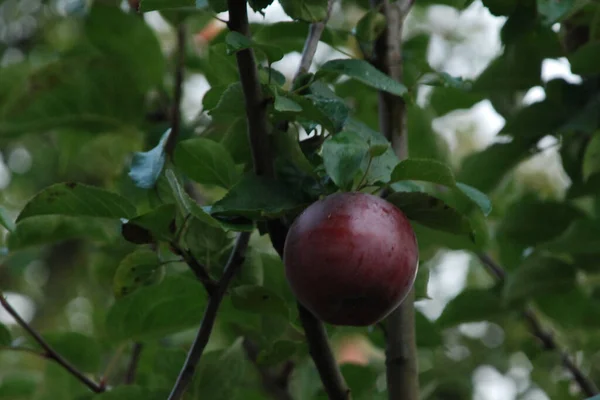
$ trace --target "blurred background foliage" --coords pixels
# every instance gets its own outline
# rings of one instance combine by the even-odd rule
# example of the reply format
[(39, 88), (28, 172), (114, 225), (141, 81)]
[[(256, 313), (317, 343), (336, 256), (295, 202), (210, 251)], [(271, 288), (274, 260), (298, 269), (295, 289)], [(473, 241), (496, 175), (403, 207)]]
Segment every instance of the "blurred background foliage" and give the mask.
[[(427, 228), (417, 227), (421, 256), (417, 325), (422, 399), (582, 399), (582, 394), (561, 366), (560, 353), (542, 350), (519, 315), (525, 303), (533, 308), (590, 379), (600, 382), (600, 99), (600, 2), (589, 0), (483, 0), (418, 0), (406, 21), (403, 48), (405, 84), (415, 96), (407, 108), (410, 155), (449, 163), (458, 179), (490, 195), (494, 211), (478, 226), (479, 246)], [(160, 249), (162, 271), (153, 271), (146, 287), (115, 302), (116, 271), (132, 257), (137, 247), (122, 237), (118, 221), (48, 215), (13, 223), (30, 197), (51, 184), (72, 181), (101, 187), (122, 194), (146, 212), (170, 193), (166, 180), (150, 193), (135, 187), (128, 174), (134, 152), (152, 150), (170, 124), (176, 57), (176, 27), (183, 14), (172, 11), (136, 13), (127, 2), (72, 0), (0, 0), (0, 209), (3, 226), (0, 287), (24, 318), (82, 371), (121, 386), (135, 342), (143, 348), (135, 384), (100, 396), (109, 399), (165, 398), (184, 360), (205, 303), (201, 286), (187, 277), (187, 267), (166, 249)], [(240, 293), (226, 298), (205, 358), (188, 398), (268, 399), (243, 336), (254, 340), (256, 363), (290, 375), (290, 391), (295, 399), (323, 398), (323, 391), (295, 323), (293, 300), (283, 277), (282, 266), (266, 238), (254, 233), (250, 255), (235, 285), (262, 285), (286, 306), (282, 315), (278, 302), (265, 314), (246, 313), (252, 294)], [(209, 115), (228, 85), (239, 80), (233, 57), (226, 54), (223, 25), (212, 11), (202, 11), (186, 16), (185, 74), (181, 141), (199, 134), (221, 143), (240, 170), (251, 167), (243, 111), (236, 103)], [(54, 363), (8, 347), (35, 346), (6, 313), (0, 313), (0, 399), (88, 399), (87, 389)], [(355, 329), (328, 327), (343, 371), (357, 399), (384, 399), (384, 337), (377, 328)], [(272, 65), (290, 84), (308, 28), (306, 22), (292, 21), (276, 1), (261, 14), (252, 12), (254, 40), (278, 47), (286, 56)], [(363, 49), (353, 30), (368, 8), (367, 0), (338, 1), (316, 56), (314, 70), (330, 58), (361, 57)], [(330, 85), (360, 121), (377, 131), (377, 92), (354, 80), (339, 80)], [(195, 254), (217, 274), (233, 240), (219, 228), (208, 232), (203, 225), (194, 231)], [(185, 188), (204, 204), (211, 204), (226, 193), (221, 186), (185, 181)], [(480, 263), (477, 253), (488, 253), (509, 272), (502, 289)]]

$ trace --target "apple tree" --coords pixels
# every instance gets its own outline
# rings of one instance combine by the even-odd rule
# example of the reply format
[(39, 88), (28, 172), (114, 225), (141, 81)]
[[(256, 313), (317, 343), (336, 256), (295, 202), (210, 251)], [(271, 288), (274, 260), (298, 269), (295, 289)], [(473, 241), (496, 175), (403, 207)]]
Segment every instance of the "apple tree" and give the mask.
[[(2, 228), (0, 283), (0, 399), (130, 400), (227, 399), (440, 400), (486, 398), (485, 384), (494, 376), (501, 399), (598, 399), (600, 299), (600, 2), (568, 0), (394, 0), (0, 0), (0, 221)], [(456, 121), (485, 105), (502, 122), (489, 141), (479, 141), (476, 129), (457, 128)], [(463, 45), (487, 25), (492, 20), (499, 27), (477, 47)], [(544, 68), (556, 59), (571, 68), (570, 76), (549, 77)], [(479, 60), (480, 67), (462, 70), (448, 62), (462, 48), (462, 65)], [(464, 28), (469, 15), (485, 16), (481, 23)], [(441, 295), (444, 282), (455, 292)]]

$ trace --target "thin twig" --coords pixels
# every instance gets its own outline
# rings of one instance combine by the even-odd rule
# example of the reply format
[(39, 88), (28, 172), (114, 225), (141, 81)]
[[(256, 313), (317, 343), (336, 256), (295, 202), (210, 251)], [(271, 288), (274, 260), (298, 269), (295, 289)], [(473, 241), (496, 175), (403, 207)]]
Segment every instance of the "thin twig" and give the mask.
[(59, 354), (42, 338), (40, 334), (25, 321), (8, 302), (4, 296), (4, 294), (0, 292), (0, 304), (31, 337), (41, 346), (44, 351), (43, 356), (56, 362), (68, 372), (85, 385), (91, 390), (96, 393), (101, 393), (105, 391), (105, 387), (94, 382), (84, 375), (84, 373), (79, 370)]
[[(389, 315), (386, 320), (386, 362), (388, 398), (392, 400), (418, 400), (419, 392), (414, 307), (414, 288), (398, 308)], [(403, 22), (409, 8), (403, 9), (401, 5), (402, 1), (391, 4), (389, 0), (371, 0), (372, 8), (380, 9), (386, 19), (386, 27), (375, 43), (372, 64), (395, 80), (401, 82), (403, 77), (401, 47)], [(404, 159), (408, 157), (408, 145), (405, 115), (405, 104), (401, 97), (380, 90), (379, 95), (379, 127), (384, 136), (390, 141), (395, 152), (399, 159)]]
[(176, 58), (174, 75), (175, 75), (174, 91), (171, 116), (171, 132), (165, 146), (165, 153), (170, 157), (172, 157), (180, 131), (181, 121), (181, 103), (183, 91), (183, 85), (185, 65), (186, 37), (186, 28), (184, 23), (180, 22), (177, 28)]
[(293, 398), (289, 392), (288, 387), (290, 375), (293, 369), (293, 363), (289, 362), (285, 363), (281, 371), (277, 371), (272, 368), (259, 365), (258, 360), (259, 349), (256, 344), (247, 338), (244, 338), (243, 345), (245, 351), (248, 359), (253, 363), (259, 372), (264, 390), (271, 395), (272, 398), (276, 400), (293, 400)]
[(330, 17), (333, 8), (334, 0), (329, 0), (328, 3), (326, 16), (324, 20), (310, 24), (309, 32), (303, 48), (300, 64), (294, 77), (294, 82), (302, 74), (308, 72), (311, 65), (323, 32)]
[[(588, 378), (574, 362), (567, 352), (561, 348), (554, 338), (551, 332), (544, 328), (533, 310), (528, 308), (523, 311), (522, 315), (529, 327), (532, 334), (539, 339), (543, 348), (550, 351), (557, 351), (560, 355), (563, 366), (572, 374), (574, 380), (578, 385), (583, 393), (587, 396), (596, 396), (599, 392), (594, 382)], [(499, 282), (504, 282), (506, 275), (505, 269), (486, 254), (477, 254), (480, 261), (487, 269)]]
[(140, 342), (136, 342), (133, 346), (131, 357), (126, 372), (124, 383), (128, 385), (135, 383), (136, 373), (137, 373), (137, 369), (143, 348), (143, 344)]
[(238, 271), (243, 263), (250, 236), (249, 232), (244, 232), (239, 234), (233, 250), (225, 267), (223, 275), (216, 289), (210, 297), (199, 329), (196, 337), (188, 353), (186, 360), (168, 399), (169, 400), (177, 400), (181, 399), (188, 385), (192, 379), (205, 348), (208, 343), (217, 315), (220, 304), (232, 279)]
[(200, 282), (203, 284), (208, 294), (211, 295), (217, 288), (218, 284), (209, 274), (207, 268), (196, 259), (190, 252), (183, 249), (174, 243), (172, 243), (172, 248), (181, 256)]
[(101, 376), (100, 381), (100, 385), (104, 387), (107, 386), (110, 376), (114, 371), (114, 370), (118, 364), (124, 349), (125, 345), (121, 344), (116, 350), (110, 359)]

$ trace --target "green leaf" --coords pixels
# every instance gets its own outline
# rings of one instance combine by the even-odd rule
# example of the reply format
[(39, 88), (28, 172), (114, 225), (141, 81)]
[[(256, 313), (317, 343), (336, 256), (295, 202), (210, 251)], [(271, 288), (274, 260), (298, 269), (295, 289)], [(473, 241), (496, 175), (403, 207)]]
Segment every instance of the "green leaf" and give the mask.
[(250, 285), (237, 286), (232, 290), (231, 297), (233, 306), (239, 310), (261, 314), (268, 314), (277, 315), (285, 317), (289, 317), (289, 309), (281, 297), (274, 292), (262, 286)]
[(94, 400), (164, 400), (170, 394), (164, 390), (152, 390), (135, 385), (121, 385), (123, 386), (118, 386), (111, 390), (93, 397)]
[(278, 91), (275, 91), (275, 99), (274, 106), (275, 110), (283, 112), (301, 112), (302, 108), (300, 104), (289, 98), (285, 96), (278, 93)]
[(379, 90), (388, 92), (395, 95), (402, 96), (407, 93), (406, 87), (383, 73), (365, 60), (351, 59), (338, 59), (331, 60), (322, 65), (320, 69), (317, 73), (317, 78), (325, 74), (323, 73), (332, 73), (340, 75), (345, 75), (350, 77)]
[(491, 201), (485, 194), (471, 186), (465, 184), (460, 182), (456, 182), (456, 188), (462, 192), (466, 196), (475, 204), (477, 205), (486, 217), (492, 210), (492, 205)]
[(0, 347), (5, 347), (10, 346), (10, 345), (12, 341), (12, 337), (10, 332), (6, 326), (4, 324), (0, 323)]
[(182, 188), (173, 171), (169, 169), (166, 171), (166, 175), (168, 182), (181, 213), (186, 216), (189, 214), (203, 223), (215, 228), (221, 228), (223, 227), (218, 220), (215, 219), (192, 199)]
[(563, 234), (544, 244), (542, 248), (553, 253), (582, 254), (597, 253), (600, 245), (600, 227), (596, 221), (580, 219), (574, 221), (563, 233)]
[(526, 198), (519, 201), (511, 205), (506, 211), (505, 215), (499, 222), (498, 231), (498, 235), (509, 240), (520, 244), (524, 246), (534, 246), (552, 239), (556, 237), (566, 230), (572, 222), (585, 216), (580, 210), (568, 204), (556, 201), (532, 199)]
[(136, 85), (142, 92), (161, 83), (166, 71), (166, 62), (157, 37), (148, 24), (136, 15), (124, 13), (120, 8), (97, 3), (93, 3), (90, 15), (85, 20), (85, 33), (93, 45), (116, 61), (120, 69), (126, 70), (131, 80), (130, 84)]
[(370, 157), (374, 158), (379, 157), (385, 154), (390, 147), (390, 145), (388, 144), (377, 144), (370, 146), (368, 150)]
[(175, 153), (175, 164), (188, 176), (199, 183), (217, 185), (227, 188), (231, 188), (239, 179), (239, 172), (231, 156), (228, 152), (220, 143), (204, 138), (194, 138), (179, 143), (176, 148)]
[(115, 273), (113, 284), (113, 290), (117, 298), (129, 295), (139, 288), (153, 284), (162, 278), (162, 272), (161, 268), (162, 264), (156, 252), (148, 249), (140, 249), (131, 253), (124, 258), (119, 265)]
[(233, 31), (228, 33), (225, 39), (227, 46), (228, 54), (233, 54), (241, 50), (252, 48), (265, 54), (269, 64), (276, 62), (282, 59), (284, 55), (283, 51), (277, 47), (270, 45), (257, 43), (246, 36), (238, 32)]
[(526, 259), (516, 270), (510, 272), (505, 284), (503, 294), (504, 300), (508, 303), (515, 303), (540, 294), (559, 292), (571, 289), (575, 284), (576, 269), (571, 265), (559, 259), (547, 256), (542, 256), (534, 254)]
[(543, 22), (548, 25), (551, 25), (561, 20), (565, 17), (572, 11), (576, 8), (577, 4), (577, 0), (564, 0), (560, 1), (550, 0), (537, 0), (537, 7), (538, 11), (542, 17)]
[(140, 12), (145, 12), (163, 10), (170, 10), (174, 9), (179, 10), (199, 10), (208, 7), (208, 2), (205, 0), (141, 0), (139, 8)]
[(287, 212), (300, 209), (305, 205), (305, 201), (296, 193), (294, 189), (286, 186), (277, 181), (251, 174), (247, 174), (220, 200), (215, 203), (211, 209), (211, 214), (216, 217), (227, 216), (240, 216), (252, 219), (267, 218), (280, 216)]
[(34, 397), (39, 382), (35, 377), (30, 374), (25, 374), (18, 373), (14, 374), (8, 374), (4, 377), (0, 386), (0, 399), (5, 400), (26, 400)]
[(287, 131), (277, 131), (273, 136), (277, 151), (277, 156), (291, 163), (299, 170), (309, 176), (317, 177), (314, 166), (310, 162), (302, 150), (298, 138), (298, 132), (290, 127)]
[(443, 329), (453, 327), (460, 324), (465, 323), (485, 321), (491, 321), (505, 313), (501, 303), (501, 299), (496, 290), (486, 289), (468, 289), (464, 290), (448, 303), (441, 315), (436, 321), (436, 325)]
[(415, 104), (407, 104), (406, 113), (406, 121), (407, 127), (409, 155), (413, 158), (422, 159), (431, 159), (446, 163), (449, 159), (448, 154), (448, 145), (445, 140), (433, 130), (432, 121), (435, 116), (430, 108), (422, 108)]
[(241, 388), (241, 384), (247, 367), (247, 361), (243, 345), (243, 338), (240, 337), (234, 341), (232, 345), (224, 351), (211, 352), (205, 355), (206, 361), (201, 364), (199, 368), (198, 375), (194, 388), (196, 393), (200, 393), (202, 397), (210, 398), (212, 400), (227, 400), (234, 399)]
[(439, 346), (443, 344), (442, 334), (441, 336), (440, 330), (435, 324), (426, 317), (419, 311), (415, 311), (415, 319), (416, 341), (417, 347), (422, 348), (434, 348)]
[(170, 127), (162, 136), (157, 146), (146, 152), (136, 152), (133, 156), (129, 176), (139, 188), (150, 189), (155, 185), (162, 171), (166, 159), (165, 150), (165, 146), (171, 132)]
[[(158, 240), (170, 241), (174, 237), (175, 231), (175, 224), (176, 210), (174, 204), (164, 204), (149, 212), (136, 217), (130, 220), (124, 224), (122, 231), (126, 239), (138, 244), (135, 238), (127, 237), (125, 233), (134, 233), (139, 232), (144, 237), (151, 237), (153, 241)], [(146, 232), (139, 231), (139, 228), (143, 229)], [(148, 243), (146, 240), (141, 243)]]
[(558, 325), (567, 329), (597, 329), (600, 325), (600, 304), (597, 300), (587, 294), (578, 286), (574, 286), (571, 291), (561, 292), (554, 291), (548, 294), (536, 296), (535, 303), (540, 311), (550, 318)]
[(325, 19), (327, 14), (327, 0), (280, 0), (279, 2), (286, 14), (295, 20), (299, 20), (307, 22), (317, 22)]
[[(366, 156), (360, 169), (366, 174), (365, 184), (371, 184), (384, 183), (389, 182), (394, 167), (398, 164), (399, 160), (390, 146), (387, 151), (382, 155), (371, 160), (371, 166), (367, 169), (369, 161)], [(369, 128), (364, 124), (353, 119), (349, 119), (346, 125), (346, 129), (354, 132), (361, 136), (365, 143), (364, 146), (367, 147), (380, 144), (389, 145), (388, 140), (380, 133)]]
[(469, 221), (467, 218), (441, 200), (426, 193), (416, 192), (397, 192), (388, 196), (386, 200), (398, 207), (409, 219), (428, 227), (447, 232), (462, 235), (468, 235), (474, 242), (473, 230)]
[(143, 340), (156, 339), (195, 326), (203, 313), (206, 300), (205, 291), (201, 284), (194, 279), (176, 275), (167, 277), (159, 284), (141, 288), (130, 295), (117, 300), (109, 309), (106, 318), (105, 330), (109, 338), (114, 341)]
[(386, 23), (385, 16), (379, 11), (381, 10), (375, 8), (368, 11), (361, 18), (358, 22), (354, 30), (354, 35), (360, 43), (365, 43), (374, 42), (385, 29)]
[(258, 364), (268, 366), (273, 366), (288, 360), (294, 356), (297, 352), (301, 344), (300, 343), (286, 340), (276, 340), (270, 348), (262, 350), (259, 354), (257, 358)]
[(484, 99), (483, 94), (452, 87), (445, 87), (439, 86), (433, 88), (429, 101), (430, 107), (435, 111), (438, 116), (442, 116), (452, 111), (459, 109), (469, 109)]
[(415, 300), (430, 299), (429, 295), (427, 290), (430, 276), (430, 270), (425, 266), (421, 264), (418, 269), (416, 278), (414, 284)]
[(600, 41), (591, 41), (584, 44), (568, 57), (571, 67), (572, 73), (580, 75), (592, 75), (600, 73)]
[(4, 227), (8, 231), (12, 233), (16, 229), (16, 225), (12, 218), (8, 213), (8, 212), (5, 207), (0, 206), (0, 225)]
[(365, 142), (357, 133), (350, 131), (343, 131), (327, 139), (323, 144), (322, 155), (326, 171), (336, 185), (340, 188), (345, 189), (349, 187), (357, 178), (362, 166), (363, 160), (367, 157), (368, 149)]
[(587, 145), (584, 156), (583, 161), (582, 170), (583, 168), (583, 176), (584, 180), (589, 180), (590, 177), (600, 172), (600, 131), (597, 131)]
[(135, 216), (136, 209), (127, 199), (115, 193), (91, 186), (78, 183), (70, 182), (55, 184), (46, 188), (34, 196), (26, 205), (17, 218), (17, 223), (32, 216), (45, 215), (84, 216), (107, 218), (130, 218)]
[(210, 109), (210, 115), (214, 120), (221, 121), (227, 121), (243, 117), (243, 113), (241, 112), (245, 107), (245, 102), (242, 88), (240, 83), (236, 82), (229, 85), (222, 93), (216, 105)]
[(100, 366), (101, 358), (101, 350), (97, 341), (83, 334), (75, 332), (67, 332), (63, 333), (52, 333), (42, 335), (52, 348), (60, 354), (77, 368), (84, 372), (96, 372)]
[(451, 187), (455, 187), (456, 183), (453, 174), (450, 168), (444, 164), (435, 160), (423, 159), (411, 159), (409, 158), (401, 161), (394, 170), (391, 175), (391, 182), (396, 182), (406, 180), (414, 180), (430, 182)]
[(473, 84), (473, 90), (478, 92), (493, 91), (520, 90), (526, 90), (533, 86), (540, 85), (541, 81), (541, 64), (542, 58), (540, 53), (539, 44), (533, 40), (523, 40), (514, 45), (507, 46), (503, 54), (491, 62), (487, 68), (482, 72)]
[(102, 54), (82, 51), (81, 53), (64, 55), (59, 61), (49, 63), (31, 73), (20, 90), (11, 92), (11, 102), (5, 102), (0, 109), (0, 132), (1, 136), (42, 132), (57, 128), (71, 128), (93, 132), (99, 132), (125, 130), (127, 126), (134, 126), (139, 123), (142, 114), (139, 108), (143, 101), (143, 93), (134, 86), (130, 86), (131, 78), (126, 70), (112, 59)]
[[(319, 124), (328, 131), (335, 134), (342, 130), (349, 116), (349, 108), (340, 98), (332, 98), (316, 95), (310, 95), (302, 96), (295, 94), (289, 93), (288, 96), (302, 107), (302, 111), (297, 115), (297, 119), (304, 124), (308, 122)], [(309, 130), (315, 128), (311, 127)]]
[(524, 140), (515, 138), (509, 143), (496, 143), (481, 151), (468, 156), (465, 158), (457, 175), (457, 180), (471, 186), (485, 193), (491, 192), (512, 169), (520, 162), (530, 155), (529, 150), (534, 146), (536, 141)]
[(197, 261), (198, 261), (209, 269), (209, 271), (217, 274), (222, 272), (223, 258), (228, 253), (232, 243), (232, 240), (222, 227), (216, 227), (208, 225), (197, 219), (194, 219), (188, 222), (188, 228), (185, 235), (185, 242)]
[(378, 399), (372, 395), (377, 391), (377, 384), (378, 370), (372, 366), (367, 366), (357, 365), (349, 363), (345, 363), (340, 366), (340, 371), (348, 383), (349, 387), (352, 392), (353, 397), (360, 398), (366, 394), (371, 399)]
[(273, 3), (273, 0), (249, 0), (249, 3), (253, 10), (257, 12), (261, 12), (262, 10), (266, 8)]
[(103, 242), (108, 242), (112, 239), (120, 224), (117, 220), (102, 220), (86, 217), (75, 217), (56, 215), (44, 215), (27, 218), (18, 223), (14, 232), (10, 233), (7, 240), (7, 244), (10, 250), (16, 250), (60, 242), (66, 240), (80, 238), (85, 238), (92, 241)]

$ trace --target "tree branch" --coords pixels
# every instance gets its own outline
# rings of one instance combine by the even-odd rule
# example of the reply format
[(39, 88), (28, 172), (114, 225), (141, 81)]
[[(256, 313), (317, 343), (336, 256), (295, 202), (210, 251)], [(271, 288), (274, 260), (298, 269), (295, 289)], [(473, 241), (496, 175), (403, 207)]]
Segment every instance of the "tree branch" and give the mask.
[(243, 263), (245, 258), (245, 254), (249, 241), (250, 233), (244, 232), (239, 234), (235, 244), (234, 248), (226, 265), (222, 276), (216, 289), (210, 297), (199, 329), (196, 337), (188, 353), (186, 360), (168, 399), (169, 400), (176, 400), (181, 399), (193, 377), (197, 366), (208, 343), (217, 315), (220, 304), (232, 279), (238, 271)]
[(203, 284), (208, 294), (211, 295), (217, 288), (218, 284), (209, 274), (207, 268), (198, 261), (190, 252), (185, 250), (181, 248), (175, 243), (171, 243), (172, 248), (176, 251), (177, 254), (181, 255), (184, 260), (189, 267), (195, 275), (198, 280)]
[[(236, 57), (239, 74), (245, 100), (245, 106), (248, 125), (248, 133), (251, 149), (255, 174), (270, 177), (274, 175), (273, 161), (271, 152), (269, 134), (270, 130), (267, 121), (266, 105), (260, 82), (254, 53), (251, 47), (237, 52)], [(249, 27), (246, 1), (234, 0), (228, 0), (229, 17), (228, 28), (233, 31), (249, 37)]]
[[(573, 378), (580, 388), (583, 393), (587, 396), (593, 396), (599, 393), (597, 388), (594, 382), (590, 380), (572, 360), (568, 353), (556, 342), (551, 332), (545, 329), (532, 309), (528, 308), (523, 311), (522, 315), (527, 323), (532, 334), (539, 339), (543, 348), (550, 351), (557, 351), (560, 355), (563, 366), (572, 374)], [(491, 274), (500, 282), (505, 281), (506, 271), (487, 254), (477, 254), (478, 258)]]
[(135, 383), (136, 373), (137, 373), (137, 369), (143, 348), (143, 343), (139, 342), (134, 343), (134, 344), (129, 364), (127, 368), (124, 382), (128, 385)]
[(321, 37), (323, 32), (330, 17), (333, 8), (334, 0), (328, 0), (326, 19), (311, 24), (309, 28), (309, 33), (305, 42), (302, 53), (299, 67), (294, 77), (294, 81), (297, 80), (300, 75), (309, 71)]
[(8, 302), (4, 296), (4, 294), (0, 292), (0, 304), (31, 337), (41, 346), (44, 351), (43, 353), (38, 353), (39, 355), (54, 361), (62, 367), (91, 390), (96, 393), (101, 393), (105, 391), (105, 387), (91, 380), (58, 353), (43, 339), (41, 335), (28, 324), (16, 311)]
[[(418, 373), (414, 309), (414, 288), (398, 308), (389, 315), (386, 321), (386, 359), (388, 398), (392, 400), (418, 400), (419, 396)], [(403, 22), (411, 3), (402, 1), (391, 4), (389, 0), (371, 0), (372, 8), (380, 8), (386, 19), (386, 28), (375, 42), (373, 58), (371, 62), (374, 66), (397, 81), (402, 82), (402, 55), (401, 51)], [(399, 159), (404, 159), (408, 157), (408, 145), (405, 116), (405, 105), (402, 98), (380, 90), (379, 95), (379, 127), (384, 136), (390, 141), (395, 152)]]
[[(350, 391), (339, 369), (332, 351), (329, 345), (327, 333), (322, 322), (298, 302), (298, 308), (301, 321), (306, 336), (310, 354), (314, 362), (324, 387), (330, 399), (350, 400)], [(327, 14), (324, 20), (311, 24), (307, 38), (304, 45), (300, 64), (294, 78), (294, 82), (303, 73), (308, 71), (313, 60), (320, 39), (331, 13), (333, 6), (334, 0), (329, 0)], [(272, 243), (279, 255), (283, 258), (283, 251), (287, 228), (279, 221), (271, 224), (269, 228)], [(287, 126), (287, 123), (281, 125)]]
[(316, 366), (325, 390), (330, 400), (346, 400), (350, 399), (350, 392), (338, 367), (334, 356), (327, 339), (327, 334), (323, 325), (312, 313), (300, 304), (298, 304), (299, 315), (305, 332), (309, 348), (309, 352), (314, 361)]
[(165, 153), (170, 157), (172, 157), (180, 131), (181, 121), (181, 103), (183, 92), (183, 84), (185, 64), (186, 38), (186, 29), (184, 23), (180, 22), (177, 28), (176, 58), (174, 75), (175, 75), (174, 91), (171, 115), (171, 132), (165, 146)]
[[(238, 68), (244, 94), (248, 121), (249, 140), (251, 144), (255, 174), (274, 177), (273, 159), (269, 145), (268, 129), (265, 100), (261, 88), (256, 63), (252, 49), (245, 49), (236, 53)], [(304, 329), (307, 333), (308, 342), (318, 371), (325, 387), (332, 399), (348, 399), (349, 393), (332, 355), (328, 342), (326, 332), (321, 322), (309, 312), (300, 306), (300, 312), (303, 316), (302, 320)], [(229, 29), (245, 35), (249, 35), (246, 1), (228, 0), (229, 12)], [(296, 76), (300, 74), (303, 68), (308, 68), (311, 62), (326, 21), (321, 21), (319, 26), (311, 27), (304, 49), (301, 66)], [(283, 247), (287, 233), (287, 227), (280, 221), (270, 221), (269, 226), (269, 234), (274, 247), (282, 257)], [(328, 5), (330, 10), (334, 0), (330, 0)]]

